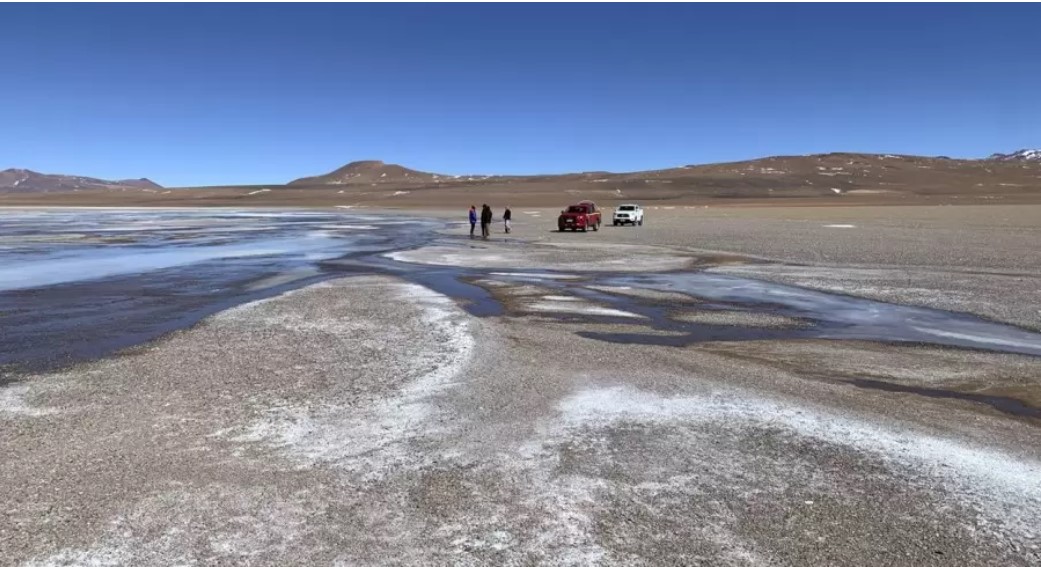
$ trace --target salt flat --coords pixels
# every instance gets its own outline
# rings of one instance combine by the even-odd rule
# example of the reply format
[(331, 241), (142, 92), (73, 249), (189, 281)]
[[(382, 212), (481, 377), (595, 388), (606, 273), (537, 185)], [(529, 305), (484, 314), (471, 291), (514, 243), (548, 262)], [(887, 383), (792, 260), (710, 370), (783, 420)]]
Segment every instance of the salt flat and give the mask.
[[(453, 225), (393, 249), (312, 262), (327, 278), (286, 282), (295, 289), (245, 301), (123, 353), (54, 370), (16, 373), (0, 398), (0, 496), (8, 505), (0, 519), (0, 557), (5, 564), (335, 563), (350, 564), (894, 564), (1034, 565), (1041, 561), (1041, 418), (1041, 357), (1022, 351), (1041, 344), (1032, 309), (1041, 258), (1032, 244), (1038, 211), (991, 207), (875, 208), (870, 210), (760, 209), (648, 211), (648, 224), (579, 235), (554, 233), (552, 213), (516, 219), (514, 234), (473, 242)], [(640, 271), (610, 270), (611, 260), (639, 257)]]

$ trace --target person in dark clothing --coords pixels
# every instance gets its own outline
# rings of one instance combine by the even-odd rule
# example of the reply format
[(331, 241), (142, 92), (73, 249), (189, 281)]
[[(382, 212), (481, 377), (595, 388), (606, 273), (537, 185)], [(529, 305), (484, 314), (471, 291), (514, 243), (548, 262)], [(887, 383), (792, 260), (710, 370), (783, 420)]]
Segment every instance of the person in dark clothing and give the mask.
[(475, 234), (475, 229), (478, 218), (475, 205), (471, 205), (468, 216), (471, 228), (470, 229), (470, 238), (474, 238)]
[(490, 225), (493, 219), (493, 214), (491, 208), (486, 204), (482, 205), (481, 220), (481, 225), (482, 237), (486, 240), (490, 234)]
[(510, 208), (507, 206), (503, 214), (504, 227), (507, 234), (511, 232), (511, 222), (512, 214)]

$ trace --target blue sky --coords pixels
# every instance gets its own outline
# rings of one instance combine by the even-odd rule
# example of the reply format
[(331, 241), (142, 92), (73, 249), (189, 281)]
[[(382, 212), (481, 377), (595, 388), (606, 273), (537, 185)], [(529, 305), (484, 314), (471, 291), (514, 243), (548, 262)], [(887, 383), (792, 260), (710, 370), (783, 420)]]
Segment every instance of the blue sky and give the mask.
[(1041, 144), (1041, 5), (14, 5), (0, 7), (0, 166), (113, 178), (147, 176), (166, 185), (274, 183), (328, 171), (355, 159), (378, 159), (442, 173), (534, 173), (591, 170), (637, 170), (783, 154), (856, 151), (977, 157)]

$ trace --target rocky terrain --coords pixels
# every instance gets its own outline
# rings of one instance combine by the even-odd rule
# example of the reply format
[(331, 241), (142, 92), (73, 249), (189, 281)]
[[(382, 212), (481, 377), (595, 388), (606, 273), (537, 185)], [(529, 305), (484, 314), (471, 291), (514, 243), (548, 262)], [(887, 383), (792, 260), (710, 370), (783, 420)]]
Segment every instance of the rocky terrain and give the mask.
[(26, 169), (18, 169), (12, 168), (0, 171), (0, 193), (60, 193), (86, 191), (94, 191), (155, 190), (162, 189), (162, 186), (146, 178), (118, 180), (105, 180), (73, 175), (45, 174)]

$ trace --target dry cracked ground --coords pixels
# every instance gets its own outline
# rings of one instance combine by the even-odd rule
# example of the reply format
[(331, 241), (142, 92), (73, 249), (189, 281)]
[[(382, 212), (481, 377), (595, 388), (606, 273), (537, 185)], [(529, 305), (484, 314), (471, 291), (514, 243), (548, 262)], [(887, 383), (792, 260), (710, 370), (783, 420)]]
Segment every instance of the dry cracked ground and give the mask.
[[(1029, 243), (1011, 244), (1015, 223), (975, 230), (955, 217), (942, 234), (1005, 247), (986, 256), (985, 271), (967, 247), (963, 264), (936, 259), (953, 243), (930, 232), (928, 211), (850, 218), (861, 213), (801, 211), (794, 220), (747, 212), (691, 217), (650, 214), (647, 231), (605, 230), (593, 237), (549, 234), (534, 213), (516, 224), (523, 239), (472, 244), (459, 238), (396, 257), (405, 262), (483, 267), (485, 275), (472, 281), (506, 307), (502, 315), (474, 318), (451, 298), (387, 275), (332, 280), (220, 313), (193, 327), (112, 357), (50, 374), (27, 376), (0, 389), (0, 563), (7, 565), (269, 565), (302, 564), (378, 565), (1040, 565), (1041, 556), (1041, 420), (1028, 411), (1041, 405), (1041, 357), (922, 344), (794, 339), (647, 344), (601, 341), (595, 335), (643, 328), (643, 314), (605, 303), (558, 284), (579, 261), (598, 271), (715, 270), (907, 304), (958, 310), (1036, 330), (1029, 299), (1041, 262)], [(593, 291), (667, 307), (677, 323), (763, 329), (798, 329), (807, 322), (756, 309), (701, 309), (701, 299), (682, 293), (589, 283)], [(909, 235), (917, 229), (922, 245), (879, 262), (877, 234)]]

